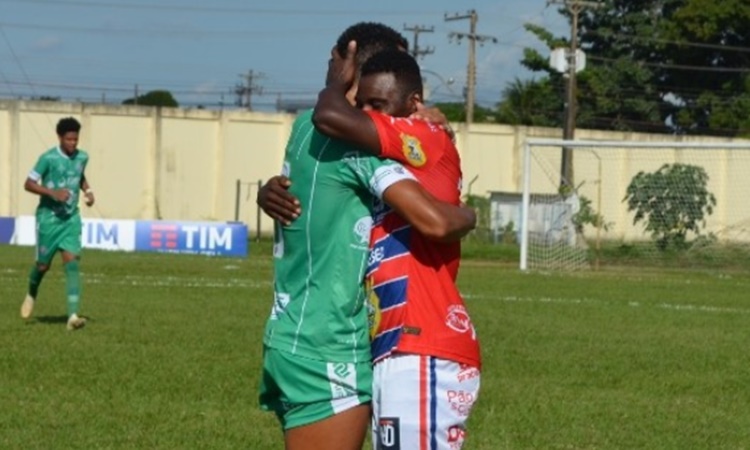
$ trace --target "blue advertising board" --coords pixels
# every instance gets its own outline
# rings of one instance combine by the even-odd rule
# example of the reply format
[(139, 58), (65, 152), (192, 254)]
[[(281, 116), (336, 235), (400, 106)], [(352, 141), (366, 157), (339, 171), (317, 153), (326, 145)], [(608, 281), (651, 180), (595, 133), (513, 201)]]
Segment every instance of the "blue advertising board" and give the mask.
[(159, 252), (221, 256), (246, 257), (248, 253), (248, 230), (246, 224), (238, 223), (195, 222), (147, 221), (137, 221), (135, 233), (135, 251)]
[(12, 239), (14, 235), (16, 218), (0, 217), (0, 244), (10, 244)]

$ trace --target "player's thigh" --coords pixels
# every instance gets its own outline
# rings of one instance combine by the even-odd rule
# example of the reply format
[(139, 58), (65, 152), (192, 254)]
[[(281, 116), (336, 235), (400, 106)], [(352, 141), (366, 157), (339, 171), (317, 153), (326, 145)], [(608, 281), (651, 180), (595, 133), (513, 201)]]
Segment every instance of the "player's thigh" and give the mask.
[(80, 257), (82, 244), (81, 239), (82, 225), (80, 217), (74, 217), (65, 221), (61, 235), (59, 249), (69, 255), (65, 255), (65, 261)]
[(38, 222), (36, 229), (36, 246), (35, 259), (38, 264), (49, 265), (52, 261), (56, 253), (61, 249), (61, 245), (66, 238), (67, 231), (64, 225), (56, 221)]
[[(357, 363), (329, 362), (309, 359), (274, 349), (264, 348), (263, 372), (260, 391), (260, 404), (263, 409), (275, 412), (285, 432), (297, 428), (320, 422), (363, 405), (367, 405), (368, 415), (372, 389), (372, 369), (369, 362)], [(363, 431), (367, 422), (366, 416)]]
[(373, 445), (377, 450), (436, 449), (460, 449), (466, 434), (466, 422), (479, 392), (480, 376), (478, 369), (464, 366), (455, 362), (426, 356), (400, 354), (389, 357), (374, 366), (373, 411)]
[(366, 432), (371, 416), (370, 403), (359, 405), (310, 424), (289, 429), (285, 433), (285, 442), (286, 450), (328, 450), (332, 449), (343, 450), (361, 450), (364, 442)]

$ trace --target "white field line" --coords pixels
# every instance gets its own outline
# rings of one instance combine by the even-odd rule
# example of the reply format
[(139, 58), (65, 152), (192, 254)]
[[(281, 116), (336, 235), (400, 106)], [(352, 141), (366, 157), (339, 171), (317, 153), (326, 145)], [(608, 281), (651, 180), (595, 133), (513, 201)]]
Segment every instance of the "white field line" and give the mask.
[[(96, 273), (82, 273), (82, 284), (97, 284), (119, 286), (129, 286), (151, 288), (155, 287), (220, 288), (263, 288), (272, 286), (272, 281), (258, 281), (239, 278), (215, 278), (180, 276), (159, 276), (137, 275), (115, 276)], [(14, 276), (12, 277), (0, 275), (0, 283), (11, 282), (25, 281), (25, 277)]]
[[(613, 303), (587, 298), (564, 298), (542, 297), (538, 298), (509, 296), (495, 297), (462, 293), (462, 296), (466, 299), (493, 300), (497, 300), (505, 302), (518, 302), (578, 305), (582, 304), (597, 305), (610, 305)], [(633, 308), (646, 307), (650, 306), (661, 309), (692, 312), (709, 313), (750, 314), (750, 308), (721, 307), (717, 306), (687, 304), (661, 303), (650, 305), (637, 302), (629, 302), (628, 305)]]

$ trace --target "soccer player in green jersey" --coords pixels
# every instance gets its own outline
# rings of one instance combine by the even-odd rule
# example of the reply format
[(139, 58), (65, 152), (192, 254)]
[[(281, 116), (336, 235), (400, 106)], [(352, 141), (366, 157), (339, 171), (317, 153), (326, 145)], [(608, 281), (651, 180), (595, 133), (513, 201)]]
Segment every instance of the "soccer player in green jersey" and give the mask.
[(36, 261), (30, 272), (28, 292), (21, 306), (21, 317), (27, 319), (31, 317), (40, 285), (56, 253), (60, 253), (63, 261), (66, 281), (67, 311), (67, 330), (74, 330), (82, 328), (86, 322), (85, 318), (79, 316), (80, 292), (79, 262), (81, 250), (81, 238), (82, 224), (78, 206), (80, 190), (84, 192), (86, 206), (92, 206), (95, 200), (93, 192), (85, 176), (85, 171), (89, 158), (86, 152), (77, 148), (81, 125), (75, 118), (70, 117), (59, 120), (56, 129), (59, 140), (59, 145), (43, 153), (30, 173), (24, 185), (25, 190), (41, 196), (36, 212), (37, 239), (36, 250)]
[[(374, 197), (385, 201), (424, 234), (437, 239), (457, 239), (474, 227), (476, 218), (472, 210), (439, 202), (426, 192), (400, 164), (368, 155), (342, 141), (333, 140), (318, 132), (312, 122), (312, 110), (296, 118), (286, 150), (282, 173), (296, 180), (289, 190), (301, 203), (300, 217), (288, 226), (276, 226), (274, 249), (274, 301), (264, 334), (264, 358), (260, 397), (261, 406), (276, 413), (283, 427), (287, 450), (360, 450), (371, 415), (372, 373), (366, 301), (363, 282), (367, 261)], [(351, 39), (358, 42), (361, 57), (386, 48), (406, 48), (405, 39), (393, 30), (381, 24), (356, 24), (338, 38), (344, 50)]]

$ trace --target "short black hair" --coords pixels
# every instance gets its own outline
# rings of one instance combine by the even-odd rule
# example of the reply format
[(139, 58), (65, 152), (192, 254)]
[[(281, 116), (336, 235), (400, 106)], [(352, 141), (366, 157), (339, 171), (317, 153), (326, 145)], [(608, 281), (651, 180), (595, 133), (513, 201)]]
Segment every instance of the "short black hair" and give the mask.
[(384, 73), (393, 73), (399, 88), (405, 96), (415, 92), (421, 96), (423, 93), (423, 86), (420, 68), (415, 58), (406, 52), (395, 50), (384, 50), (374, 55), (367, 60), (362, 67), (361, 72), (361, 78), (370, 75)]
[(81, 128), (81, 124), (75, 118), (71, 117), (67, 117), (59, 120), (56, 127), (56, 131), (58, 136), (63, 136), (69, 132), (74, 132), (78, 133)]
[(356, 60), (358, 68), (374, 54), (387, 49), (401, 50), (408, 51), (408, 42), (406, 38), (392, 28), (381, 23), (371, 22), (361, 22), (347, 28), (339, 37), (337, 41), (336, 48), (338, 53), (342, 58), (346, 56), (347, 49), (349, 41), (357, 41), (357, 48)]

